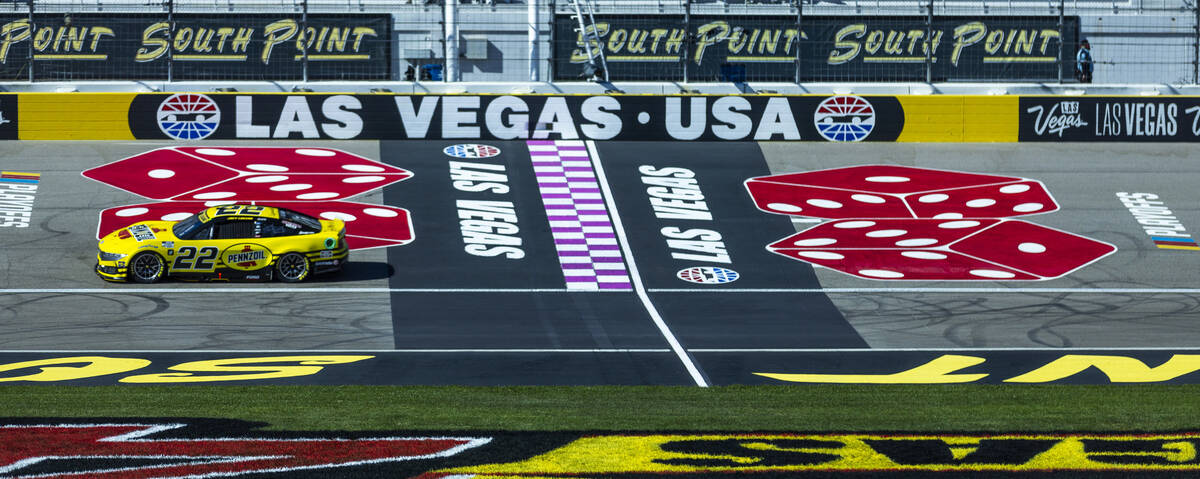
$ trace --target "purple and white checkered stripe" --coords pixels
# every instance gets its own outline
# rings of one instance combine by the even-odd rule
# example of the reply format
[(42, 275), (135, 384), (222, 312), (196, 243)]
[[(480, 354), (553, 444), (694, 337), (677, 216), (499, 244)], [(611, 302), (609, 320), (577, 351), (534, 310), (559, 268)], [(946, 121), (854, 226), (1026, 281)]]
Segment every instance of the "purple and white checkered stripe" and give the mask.
[(533, 166), (568, 290), (629, 290), (633, 287), (620, 247), (585, 144), (581, 141), (555, 140), (527, 141)]

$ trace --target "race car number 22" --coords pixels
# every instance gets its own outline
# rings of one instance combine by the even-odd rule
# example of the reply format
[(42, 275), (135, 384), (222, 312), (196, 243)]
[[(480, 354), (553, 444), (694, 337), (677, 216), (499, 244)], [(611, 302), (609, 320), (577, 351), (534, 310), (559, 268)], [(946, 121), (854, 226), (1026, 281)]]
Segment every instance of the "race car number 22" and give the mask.
[(172, 265), (172, 269), (193, 270), (209, 270), (213, 269), (215, 265), (214, 261), (220, 252), (216, 247), (204, 247), (199, 249), (189, 246), (179, 247), (179, 254)]

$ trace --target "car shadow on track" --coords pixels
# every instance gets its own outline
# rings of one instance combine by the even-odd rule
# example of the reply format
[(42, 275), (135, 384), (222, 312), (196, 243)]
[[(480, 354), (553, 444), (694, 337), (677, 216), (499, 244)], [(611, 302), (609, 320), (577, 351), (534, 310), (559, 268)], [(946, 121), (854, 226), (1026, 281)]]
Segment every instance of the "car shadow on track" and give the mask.
[(385, 279), (391, 277), (395, 272), (394, 267), (385, 262), (376, 262), (350, 261), (345, 264), (340, 272), (314, 275), (305, 282), (318, 283), (338, 283)]

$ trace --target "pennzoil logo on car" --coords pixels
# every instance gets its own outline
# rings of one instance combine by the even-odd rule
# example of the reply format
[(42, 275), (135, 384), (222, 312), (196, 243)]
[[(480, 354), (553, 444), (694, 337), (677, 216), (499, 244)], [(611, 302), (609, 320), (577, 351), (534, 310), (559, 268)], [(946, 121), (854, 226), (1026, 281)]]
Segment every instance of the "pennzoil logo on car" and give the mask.
[(226, 249), (222, 254), (222, 258), (225, 264), (230, 268), (243, 271), (250, 271), (260, 269), (268, 265), (272, 258), (271, 252), (263, 246), (247, 243), (232, 246)]

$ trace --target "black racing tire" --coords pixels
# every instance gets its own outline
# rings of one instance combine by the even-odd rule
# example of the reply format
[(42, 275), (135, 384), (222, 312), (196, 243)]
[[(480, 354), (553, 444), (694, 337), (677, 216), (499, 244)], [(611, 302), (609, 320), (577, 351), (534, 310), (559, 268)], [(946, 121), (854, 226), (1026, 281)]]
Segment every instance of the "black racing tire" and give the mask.
[(311, 275), (312, 268), (311, 264), (304, 255), (297, 253), (288, 253), (281, 256), (276, 262), (276, 276), (283, 282), (292, 283), (301, 282)]
[(135, 255), (130, 261), (127, 274), (129, 279), (134, 282), (143, 284), (156, 283), (166, 276), (167, 270), (166, 264), (162, 257), (155, 253), (151, 252), (144, 252)]

